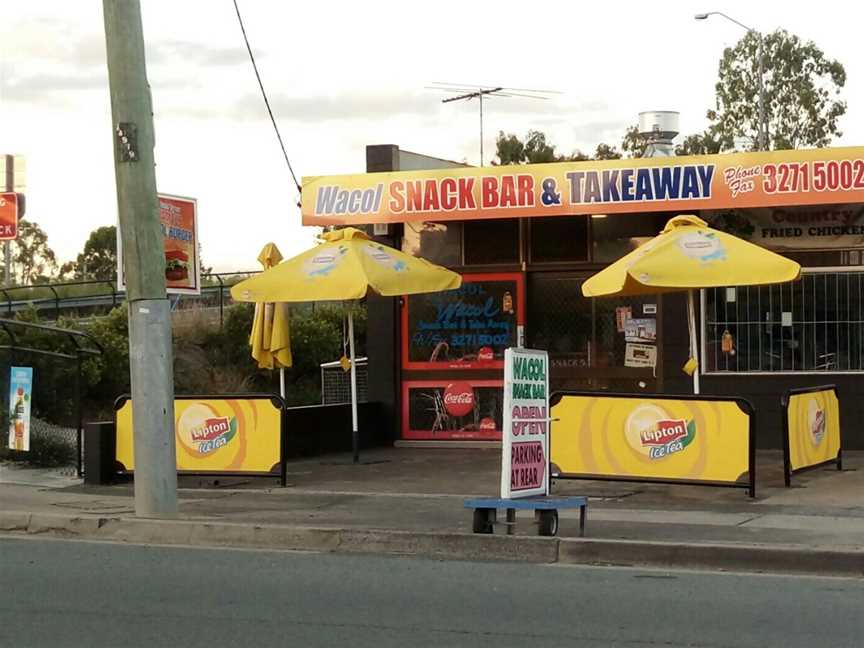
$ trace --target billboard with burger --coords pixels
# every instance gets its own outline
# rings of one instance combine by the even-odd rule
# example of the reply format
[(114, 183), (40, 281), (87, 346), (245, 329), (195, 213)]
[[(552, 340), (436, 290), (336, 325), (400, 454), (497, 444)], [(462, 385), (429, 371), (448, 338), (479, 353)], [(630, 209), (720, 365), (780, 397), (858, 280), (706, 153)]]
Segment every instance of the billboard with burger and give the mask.
[(165, 249), (165, 273), (166, 283), (181, 282), (188, 280), (189, 274), (189, 259), (188, 254), (178, 249)]
[[(159, 193), (160, 221), (164, 244), (166, 289), (169, 294), (200, 294), (200, 266), (197, 224), (197, 204), (195, 199)], [(118, 275), (123, 278), (122, 244), (118, 226)], [(121, 278), (120, 290), (124, 289), (125, 283)]]

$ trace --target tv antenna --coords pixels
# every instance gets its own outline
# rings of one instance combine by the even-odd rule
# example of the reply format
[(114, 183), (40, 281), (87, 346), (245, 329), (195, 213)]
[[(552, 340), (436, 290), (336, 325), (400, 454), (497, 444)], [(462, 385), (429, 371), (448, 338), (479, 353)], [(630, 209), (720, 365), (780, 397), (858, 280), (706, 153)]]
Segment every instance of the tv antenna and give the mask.
[(442, 104), (457, 101), (469, 101), (476, 98), (479, 103), (480, 147), (480, 166), (483, 166), (484, 159), (483, 136), (483, 104), (484, 98), (493, 97), (512, 98), (516, 97), (540, 100), (548, 100), (550, 94), (562, 94), (558, 91), (546, 90), (539, 90), (520, 88), (512, 88), (500, 86), (449, 83), (441, 82), (433, 82), (433, 86), (426, 86), (427, 89), (456, 94), (456, 96), (443, 99)]

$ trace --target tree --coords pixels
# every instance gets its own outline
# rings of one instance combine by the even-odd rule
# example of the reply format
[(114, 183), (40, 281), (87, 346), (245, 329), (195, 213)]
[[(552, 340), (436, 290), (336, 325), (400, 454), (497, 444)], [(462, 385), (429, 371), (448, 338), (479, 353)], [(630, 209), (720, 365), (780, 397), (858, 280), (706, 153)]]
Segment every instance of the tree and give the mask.
[(496, 142), (496, 152), (498, 159), (497, 164), (505, 165), (522, 164), (525, 160), (524, 145), (515, 134), (506, 135), (500, 130)]
[(555, 162), (559, 160), (559, 156), (555, 154), (555, 146), (547, 143), (545, 134), (539, 131), (532, 130), (528, 132), (525, 142), (524, 149), (524, 155), (527, 162), (531, 164)]
[(25, 219), (20, 219), (18, 227), (18, 238), (12, 242), (11, 256), (15, 267), (13, 274), (21, 284), (31, 284), (49, 281), (57, 273), (57, 264), (55, 252), (49, 247), (47, 234), (35, 222)]
[(117, 266), (117, 238), (116, 225), (99, 227), (91, 232), (85, 244), (82, 252), (78, 256), (75, 265), (74, 276), (78, 279), (89, 279), (110, 280), (115, 277)]
[[(839, 95), (846, 82), (846, 73), (842, 63), (828, 59), (812, 41), (802, 42), (798, 37), (782, 29), (764, 36), (764, 62), (765, 109), (768, 125), (768, 149), (778, 149), (827, 146), (835, 136), (841, 135), (837, 122), (846, 111), (846, 102), (840, 99)], [(716, 111), (708, 114), (723, 150), (733, 149), (735, 137), (749, 137), (758, 146), (759, 98), (758, 55), (759, 35), (749, 31), (734, 47), (725, 50), (719, 66), (719, 77), (716, 86)]]
[(522, 164), (533, 164), (568, 161), (582, 161), (594, 159), (616, 159), (622, 157), (614, 147), (604, 144), (598, 144), (594, 158), (577, 149), (569, 155), (561, 155), (555, 152), (556, 147), (547, 141), (546, 135), (540, 131), (530, 130), (523, 143), (516, 135), (500, 132), (496, 141), (496, 153), (498, 161), (492, 163), (501, 165)]
[(623, 138), (621, 148), (626, 153), (628, 158), (638, 158), (643, 156), (647, 146), (647, 143), (640, 133), (638, 126), (634, 125), (627, 129)]
[(716, 129), (710, 127), (701, 134), (693, 134), (686, 136), (680, 144), (675, 147), (675, 151), (676, 155), (695, 155), (716, 154), (721, 151), (722, 144), (716, 133)]
[(601, 142), (597, 147), (593, 159), (598, 160), (608, 160), (619, 159), (623, 156), (615, 147)]

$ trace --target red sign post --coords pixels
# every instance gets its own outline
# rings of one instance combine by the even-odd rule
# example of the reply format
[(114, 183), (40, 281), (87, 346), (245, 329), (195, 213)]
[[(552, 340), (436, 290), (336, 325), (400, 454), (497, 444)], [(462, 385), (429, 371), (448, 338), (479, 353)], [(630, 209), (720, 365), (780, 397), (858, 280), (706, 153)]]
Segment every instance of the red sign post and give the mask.
[(0, 240), (7, 241), (17, 239), (18, 217), (18, 197), (16, 193), (12, 192), (0, 193)]

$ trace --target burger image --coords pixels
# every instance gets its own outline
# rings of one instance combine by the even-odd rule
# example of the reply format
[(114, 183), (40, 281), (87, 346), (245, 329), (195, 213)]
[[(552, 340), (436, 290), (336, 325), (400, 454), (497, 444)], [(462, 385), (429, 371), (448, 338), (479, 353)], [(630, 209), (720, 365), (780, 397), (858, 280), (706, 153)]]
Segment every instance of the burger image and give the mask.
[(165, 278), (169, 281), (178, 281), (188, 279), (189, 274), (188, 261), (188, 254), (179, 250), (165, 250)]

